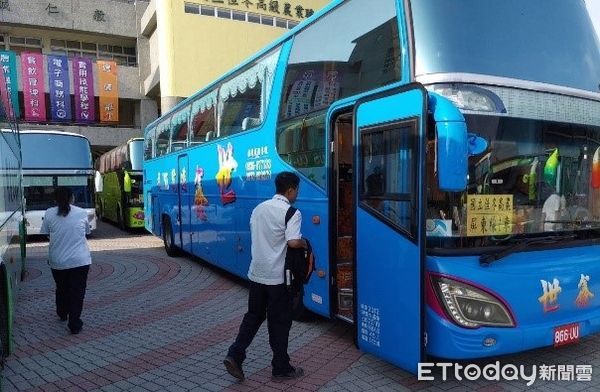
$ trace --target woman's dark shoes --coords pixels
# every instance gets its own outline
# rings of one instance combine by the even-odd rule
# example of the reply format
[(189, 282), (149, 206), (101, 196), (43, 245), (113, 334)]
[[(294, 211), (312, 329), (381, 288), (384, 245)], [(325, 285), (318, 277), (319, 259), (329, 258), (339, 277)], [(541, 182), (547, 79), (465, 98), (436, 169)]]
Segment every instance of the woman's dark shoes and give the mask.
[(59, 316), (61, 322), (62, 321), (67, 321), (68, 319), (68, 317), (66, 316)]

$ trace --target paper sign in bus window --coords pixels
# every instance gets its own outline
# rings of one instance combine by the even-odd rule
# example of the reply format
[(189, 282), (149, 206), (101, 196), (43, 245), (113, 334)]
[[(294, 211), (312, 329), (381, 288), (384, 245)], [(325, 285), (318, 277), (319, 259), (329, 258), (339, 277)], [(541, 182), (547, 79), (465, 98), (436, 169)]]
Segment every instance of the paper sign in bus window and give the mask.
[(512, 232), (513, 216), (513, 195), (507, 194), (497, 194), (493, 195), (467, 195), (467, 220), (466, 225), (467, 236), (505, 235)]

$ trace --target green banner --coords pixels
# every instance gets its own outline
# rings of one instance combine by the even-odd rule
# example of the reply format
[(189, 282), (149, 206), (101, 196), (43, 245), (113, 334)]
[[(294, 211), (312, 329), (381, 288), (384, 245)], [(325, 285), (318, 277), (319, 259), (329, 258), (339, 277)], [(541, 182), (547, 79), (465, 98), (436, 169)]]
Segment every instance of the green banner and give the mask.
[(11, 51), (0, 51), (0, 66), (4, 74), (7, 85), (7, 88), (10, 94), (13, 107), (16, 118), (20, 118), (20, 114), (18, 96), (18, 84), (17, 75), (16, 56), (15, 52)]

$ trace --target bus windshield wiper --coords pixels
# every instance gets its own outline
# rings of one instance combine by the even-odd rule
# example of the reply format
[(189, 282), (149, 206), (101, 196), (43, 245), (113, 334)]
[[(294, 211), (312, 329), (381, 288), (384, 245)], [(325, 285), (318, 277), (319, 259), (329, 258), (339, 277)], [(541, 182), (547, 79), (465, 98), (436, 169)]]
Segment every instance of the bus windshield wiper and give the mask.
[(576, 238), (576, 234), (571, 234), (569, 235), (554, 235), (532, 238), (526, 238), (505, 247), (500, 251), (484, 254), (479, 257), (479, 261), (481, 265), (486, 266), (511, 254), (519, 251), (530, 245), (551, 244), (564, 241), (572, 240)]

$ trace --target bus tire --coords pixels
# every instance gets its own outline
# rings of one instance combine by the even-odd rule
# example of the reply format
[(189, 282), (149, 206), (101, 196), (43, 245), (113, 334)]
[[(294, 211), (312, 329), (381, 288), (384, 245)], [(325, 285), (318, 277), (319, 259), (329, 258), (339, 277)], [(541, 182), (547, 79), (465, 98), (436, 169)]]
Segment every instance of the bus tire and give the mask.
[(169, 217), (164, 217), (162, 221), (162, 234), (165, 250), (168, 256), (175, 257), (179, 255), (180, 253), (174, 242), (173, 232), (171, 223)]
[(105, 222), (106, 220), (103, 213), (103, 204), (101, 203), (99, 203), (98, 208), (97, 215), (100, 221)]
[(117, 224), (118, 226), (121, 230), (125, 230), (125, 226), (122, 211), (120, 207), (121, 206), (117, 206)]

